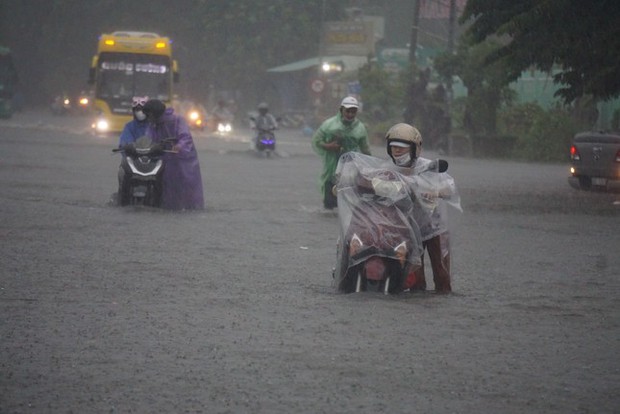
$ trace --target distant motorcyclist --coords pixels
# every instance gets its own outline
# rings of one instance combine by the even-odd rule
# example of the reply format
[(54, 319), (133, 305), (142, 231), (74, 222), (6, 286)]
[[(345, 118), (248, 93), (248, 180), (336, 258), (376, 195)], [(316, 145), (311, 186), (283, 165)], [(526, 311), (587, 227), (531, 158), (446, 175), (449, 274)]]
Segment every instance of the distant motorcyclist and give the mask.
[(176, 210), (203, 209), (204, 205), (202, 181), (198, 156), (188, 124), (182, 117), (175, 115), (173, 108), (167, 108), (163, 102), (152, 98), (144, 106), (143, 110), (149, 124), (145, 134), (154, 142), (163, 145), (167, 150), (164, 155), (164, 165), (162, 189), (162, 208)]
[[(431, 262), (436, 293), (447, 293), (451, 291), (449, 234), (447, 222), (446, 200), (452, 200), (451, 204), (460, 210), (460, 203), (453, 180), (447, 173), (433, 173), (433, 180), (417, 180), (419, 187), (415, 192), (422, 197), (419, 201), (431, 206), (431, 209), (417, 209), (414, 218), (419, 227), (423, 242), (423, 246), (428, 252)], [(387, 153), (395, 164), (403, 169), (410, 176), (418, 175), (432, 160), (420, 157), (422, 146), (422, 136), (416, 128), (408, 124), (400, 123), (391, 127), (386, 134)], [(425, 290), (426, 286), (424, 267), (424, 254), (421, 258), (422, 266), (408, 277), (412, 289)]]
[[(148, 124), (146, 117), (143, 111), (144, 106), (149, 99), (146, 95), (145, 97), (135, 96), (132, 100), (132, 109), (133, 119), (125, 125), (119, 139), (119, 148), (126, 149), (124, 154), (131, 153), (134, 149), (133, 145), (137, 139), (145, 135)], [(129, 205), (130, 197), (129, 177), (132, 175), (129, 168), (124, 161), (125, 157), (124, 155), (118, 173), (119, 188), (118, 193), (118, 205)]]
[(225, 100), (220, 99), (215, 107), (212, 111), (212, 118), (213, 122), (212, 129), (217, 132), (218, 128), (218, 125), (223, 123), (224, 124), (231, 124), (233, 119), (233, 114), (230, 110)]
[(265, 102), (261, 102), (257, 107), (258, 113), (257, 117), (252, 119), (251, 126), (256, 132), (254, 140), (255, 147), (258, 141), (258, 136), (261, 131), (272, 132), (278, 128), (278, 123), (276, 119), (269, 111), (269, 105)]
[(334, 174), (341, 154), (351, 151), (361, 152), (370, 156), (367, 128), (356, 117), (359, 106), (357, 99), (349, 96), (344, 98), (341, 103), (338, 114), (324, 121), (314, 134), (312, 140), (312, 146), (315, 151), (323, 159), (323, 168), (319, 180), (320, 190), (323, 195), (323, 202), (325, 210), (333, 210), (337, 205), (337, 200), (332, 192)]

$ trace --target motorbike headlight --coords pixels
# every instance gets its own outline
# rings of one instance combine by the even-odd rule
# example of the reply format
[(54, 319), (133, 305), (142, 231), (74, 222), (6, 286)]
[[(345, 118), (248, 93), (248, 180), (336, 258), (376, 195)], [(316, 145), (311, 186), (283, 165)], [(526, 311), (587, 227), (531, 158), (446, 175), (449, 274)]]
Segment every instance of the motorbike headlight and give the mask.
[(88, 98), (82, 97), (79, 102), (81, 106), (87, 106), (89, 102)]
[(189, 114), (189, 118), (194, 121), (199, 119), (200, 117), (198, 112), (196, 111), (191, 111)]

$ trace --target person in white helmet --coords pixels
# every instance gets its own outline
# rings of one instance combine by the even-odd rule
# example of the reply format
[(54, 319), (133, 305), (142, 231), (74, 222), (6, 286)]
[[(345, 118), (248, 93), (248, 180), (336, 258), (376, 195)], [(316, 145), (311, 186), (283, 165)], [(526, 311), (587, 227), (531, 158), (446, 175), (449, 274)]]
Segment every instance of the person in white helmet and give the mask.
[(338, 114), (324, 121), (314, 134), (312, 138), (312, 146), (315, 151), (322, 158), (323, 167), (319, 180), (320, 191), (323, 195), (323, 205), (326, 210), (333, 210), (337, 205), (337, 199), (332, 190), (334, 183), (333, 179), (340, 156), (345, 152), (354, 151), (370, 155), (370, 150), (367, 130), (365, 126), (357, 117), (359, 106), (357, 99), (349, 96), (342, 100)]
[[(426, 201), (435, 207), (430, 211), (421, 208), (414, 218), (420, 229), (424, 247), (430, 258), (435, 288), (436, 293), (448, 293), (452, 291), (451, 282), (449, 236), (447, 217), (446, 200), (450, 200), (449, 204), (460, 210), (460, 202), (453, 179), (446, 172), (438, 174), (432, 185), (425, 189), (416, 189), (416, 194), (422, 194)], [(420, 157), (422, 146), (422, 136), (416, 128), (408, 124), (400, 123), (391, 127), (386, 134), (387, 153), (395, 164), (411, 175), (417, 174), (430, 160)], [(407, 282), (412, 290), (426, 290), (426, 281), (424, 267), (424, 253), (421, 258), (422, 264), (420, 268), (409, 275)]]

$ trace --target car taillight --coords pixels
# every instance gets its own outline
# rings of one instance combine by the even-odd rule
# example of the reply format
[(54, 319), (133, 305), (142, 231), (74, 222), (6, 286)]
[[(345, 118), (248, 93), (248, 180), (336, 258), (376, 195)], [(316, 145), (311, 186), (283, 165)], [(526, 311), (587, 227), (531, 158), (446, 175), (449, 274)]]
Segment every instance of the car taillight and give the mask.
[(620, 150), (618, 150), (615, 157), (615, 162), (620, 163)]
[[(571, 160), (576, 161), (580, 161), (580, 155), (575, 145), (571, 145), (570, 150), (570, 156)], [(620, 155), (620, 152), (619, 153)]]

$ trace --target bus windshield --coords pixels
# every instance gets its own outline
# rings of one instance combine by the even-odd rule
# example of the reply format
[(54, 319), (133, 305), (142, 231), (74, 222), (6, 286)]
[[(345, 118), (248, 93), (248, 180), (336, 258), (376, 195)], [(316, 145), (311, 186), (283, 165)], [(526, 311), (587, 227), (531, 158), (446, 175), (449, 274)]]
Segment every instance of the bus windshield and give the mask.
[(137, 54), (104, 52), (99, 55), (98, 63), (99, 77), (97, 78), (96, 95), (102, 99), (130, 99), (134, 96), (147, 96), (165, 101), (170, 100), (171, 59), (166, 56), (147, 54)]

